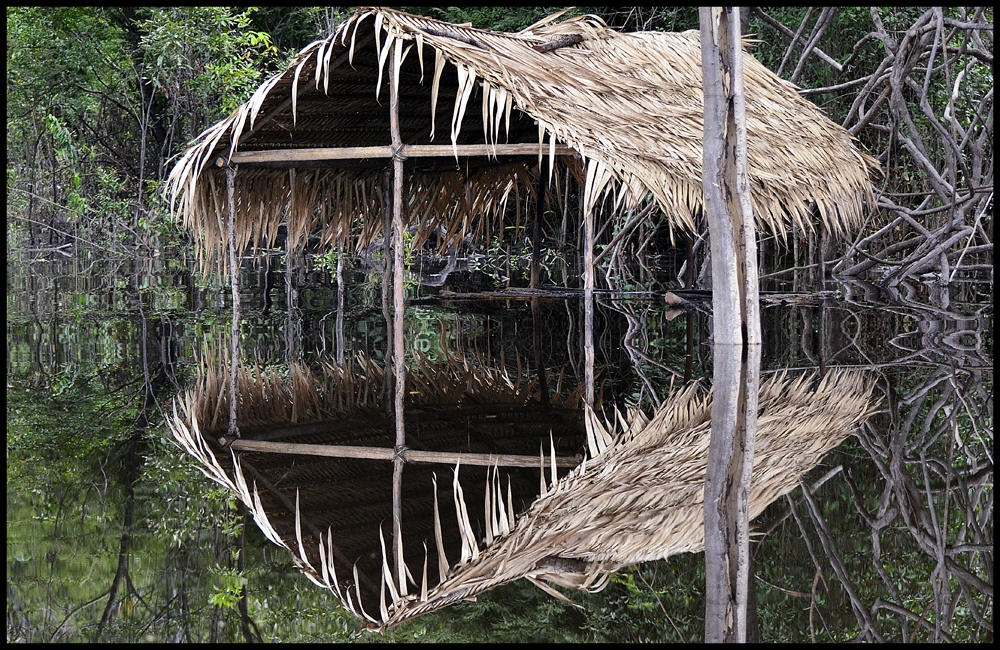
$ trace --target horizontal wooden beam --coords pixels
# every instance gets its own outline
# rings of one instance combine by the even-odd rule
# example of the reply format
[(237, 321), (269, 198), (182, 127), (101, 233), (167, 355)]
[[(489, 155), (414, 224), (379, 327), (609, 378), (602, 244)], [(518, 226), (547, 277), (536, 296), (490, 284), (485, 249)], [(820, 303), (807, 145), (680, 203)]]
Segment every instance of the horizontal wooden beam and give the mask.
[[(291, 163), (342, 160), (355, 160), (369, 158), (391, 158), (393, 154), (392, 146), (381, 146), (291, 149), (235, 152), (230, 160), (233, 164), (256, 163)], [(490, 144), (445, 145), (404, 145), (401, 154), (407, 157), (452, 157), (456, 155), (464, 157), (477, 156), (538, 155), (539, 147), (536, 143)], [(561, 156), (569, 156), (576, 155), (576, 151), (566, 145), (556, 145), (555, 154)], [(216, 159), (215, 165), (222, 168), (226, 163), (225, 157), (221, 156)], [(547, 144), (541, 148), (543, 154), (547, 154), (549, 150)]]
[[(304, 444), (238, 439), (231, 443), (231, 450), (290, 454), (340, 458), (347, 458), (391, 461), (395, 459), (395, 450), (391, 448), (331, 445)], [(480, 454), (453, 452), (435, 452), (406, 449), (400, 453), (404, 461), (417, 463), (460, 464), (483, 466), (524, 467), (536, 468), (541, 466), (541, 457), (502, 454)], [(556, 457), (557, 467), (575, 468), (583, 459), (575, 457)], [(219, 438), (219, 444), (225, 446), (229, 441), (225, 438)], [(546, 459), (546, 464), (552, 461)]]

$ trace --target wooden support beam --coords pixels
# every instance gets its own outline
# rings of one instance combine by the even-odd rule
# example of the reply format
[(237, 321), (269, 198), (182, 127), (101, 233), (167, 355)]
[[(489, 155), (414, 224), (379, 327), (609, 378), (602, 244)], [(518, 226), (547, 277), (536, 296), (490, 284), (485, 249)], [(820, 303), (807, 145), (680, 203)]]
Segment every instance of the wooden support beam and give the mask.
[(583, 261), (584, 299), (584, 365), (585, 399), (589, 406), (594, 407), (595, 403), (595, 357), (593, 328), (594, 312), (594, 288), (595, 270), (593, 249), (594, 245), (594, 206), (590, 205), (589, 209), (585, 209), (584, 220), (584, 257)]
[[(391, 145), (378, 146), (314, 148), (255, 151), (239, 151), (234, 153), (231, 160), (232, 164), (318, 162), (340, 160), (356, 160), (370, 158), (393, 158), (393, 149)], [(458, 156), (477, 156), (538, 155), (538, 143), (515, 143), (513, 144), (477, 144), (457, 145)], [(456, 148), (450, 145), (402, 145), (401, 153), (405, 158), (424, 157), (454, 157)], [(555, 155), (566, 156), (578, 155), (576, 151), (566, 145), (556, 145)], [(218, 157), (215, 164), (220, 167), (226, 165), (224, 157)]]
[[(231, 449), (238, 451), (303, 455), (336, 458), (345, 458), (394, 461), (397, 456), (394, 448), (287, 443), (238, 439), (231, 443)], [(506, 454), (482, 454), (455, 452), (438, 452), (403, 449), (398, 456), (405, 462), (435, 464), (453, 464), (460, 463), (464, 465), (538, 468), (539, 460), (537, 456), (526, 456)], [(574, 468), (579, 464), (582, 459), (575, 457), (556, 457), (556, 467)], [(219, 438), (219, 444), (224, 446), (229, 442), (227, 438)]]

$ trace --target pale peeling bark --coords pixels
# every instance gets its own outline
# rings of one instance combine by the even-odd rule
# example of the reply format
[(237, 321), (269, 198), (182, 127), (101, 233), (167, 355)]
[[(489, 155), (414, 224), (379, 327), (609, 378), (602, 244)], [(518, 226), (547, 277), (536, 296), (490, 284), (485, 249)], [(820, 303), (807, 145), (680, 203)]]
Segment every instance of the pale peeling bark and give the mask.
[(393, 280), (393, 344), (394, 406), (396, 438), (395, 443), (396, 457), (394, 461), (393, 482), (393, 551), (397, 584), (405, 596), (407, 583), (403, 555), (402, 524), (401, 518), (402, 502), (401, 484), (404, 461), (402, 455), (405, 445), (404, 402), (406, 377), (403, 334), (404, 300), (403, 202), (404, 180), (403, 145), (400, 134), (398, 81), (403, 42), (398, 40), (394, 44), (394, 60), (390, 68), (390, 122), (393, 159), (392, 228)]
[(710, 233), (713, 281), (713, 386), (712, 431), (705, 488), (706, 642), (746, 641), (749, 558), (749, 536), (748, 499), (755, 438), (760, 356), (760, 333), (756, 241), (747, 174), (747, 145), (739, 11), (733, 8), (704, 8), (700, 9), (705, 117), (703, 173), (706, 213)]

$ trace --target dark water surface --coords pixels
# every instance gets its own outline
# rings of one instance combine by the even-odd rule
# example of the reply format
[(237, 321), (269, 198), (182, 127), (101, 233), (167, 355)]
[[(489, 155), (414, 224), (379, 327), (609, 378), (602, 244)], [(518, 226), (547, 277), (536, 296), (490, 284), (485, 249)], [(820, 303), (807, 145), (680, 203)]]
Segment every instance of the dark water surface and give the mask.
[[(9, 257), (7, 288), (7, 641), (134, 641), (347, 640), (359, 625), (296, 569), (287, 551), (270, 544), (225, 490), (208, 480), (175, 444), (163, 423), (172, 397), (194, 383), (201, 361), (229, 345), (230, 313), (229, 287), (200, 281), (186, 262), (156, 258), (134, 261), (44, 256)], [(956, 278), (948, 288), (933, 276), (886, 290), (860, 282), (830, 284), (829, 293), (798, 296), (766, 294), (762, 308), (764, 378), (776, 371), (821, 372), (838, 365), (869, 369), (882, 410), (808, 475), (809, 495), (798, 489), (773, 504), (754, 523), (757, 614), (763, 640), (986, 641), (992, 638), (993, 376), (992, 284)], [(703, 632), (704, 559), (690, 553), (624, 571), (600, 594), (568, 594), (581, 608), (569, 607), (521, 581), (402, 627), (387, 638), (398, 640), (701, 640)], [(464, 293), (503, 287), (504, 271), (481, 262), (476, 270), (455, 272), (441, 289), (410, 275), (404, 341), (410, 360), (474, 359), (515, 379), (536, 379), (540, 360), (551, 391), (559, 380), (564, 394), (583, 381), (583, 301), (572, 292), (532, 304), (526, 299), (441, 299), (441, 290)], [(342, 312), (332, 269), (311, 271), (292, 282), (299, 304), (291, 310), (280, 256), (258, 270), (247, 263), (241, 277), (241, 364), (263, 368), (362, 358), (384, 365), (388, 349), (380, 273), (355, 261), (346, 267)], [(677, 310), (663, 300), (669, 283), (649, 278), (625, 294), (600, 293), (594, 323), (598, 391), (605, 403), (651, 410), (686, 381), (711, 378), (710, 299), (688, 294), (697, 309)], [(788, 292), (791, 287), (770, 283), (764, 289)]]

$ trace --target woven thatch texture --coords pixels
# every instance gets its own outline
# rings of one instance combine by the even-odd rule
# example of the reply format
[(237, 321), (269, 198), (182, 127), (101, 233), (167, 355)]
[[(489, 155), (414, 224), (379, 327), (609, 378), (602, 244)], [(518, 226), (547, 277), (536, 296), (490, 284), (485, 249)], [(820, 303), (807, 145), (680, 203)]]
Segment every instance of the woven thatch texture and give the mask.
[[(558, 141), (569, 145), (591, 164), (585, 189), (588, 207), (609, 191), (627, 205), (655, 199), (672, 225), (692, 229), (703, 202), (701, 183), (703, 113), (698, 33), (616, 33), (594, 17), (576, 18), (510, 34), (468, 28), (385, 9), (360, 10), (329, 37), (306, 46), (286, 71), (267, 81), (235, 114), (206, 130), (184, 154), (171, 173), (168, 190), (188, 226), (195, 229), (215, 220), (203, 171), (218, 158), (239, 150), (288, 147), (300, 116), (309, 131), (295, 146), (346, 146), (362, 146), (387, 144), (388, 112), (384, 110), (363, 129), (355, 129), (355, 113), (337, 108), (355, 106), (359, 86), (375, 82), (375, 92), (382, 92), (386, 65), (396, 66), (403, 88), (431, 103), (429, 117), (411, 103), (412, 118), (403, 139), (413, 144), (418, 130), (433, 137), (436, 111), (451, 109), (451, 141), (471, 142), (461, 128), (473, 95), (478, 92), (482, 109), (480, 142), (496, 142), (511, 134), (511, 115), (521, 112), (538, 122), (539, 154)], [(851, 136), (750, 55), (744, 54), (750, 182), (754, 212), (761, 227), (783, 235), (792, 227), (809, 231), (817, 216), (834, 235), (859, 224), (873, 193), (868, 175), (879, 168), (875, 159), (858, 151)], [(244, 187), (247, 214), (284, 210), (289, 198), (287, 172), (268, 168), (264, 173), (287, 188), (276, 193), (268, 182)], [(354, 201), (338, 209), (338, 219), (380, 221), (368, 210), (377, 204)], [(581, 43), (540, 53), (535, 47), (567, 34), (581, 35)], [(509, 191), (501, 180), (493, 189), (490, 203), (497, 207)], [(451, 216), (467, 223), (482, 213), (463, 210)], [(457, 82), (441, 78), (447, 62), (457, 70)], [(364, 183), (369, 172), (348, 172), (348, 176)], [(319, 126), (308, 121), (309, 114), (325, 115)], [(439, 96), (454, 97), (453, 106), (440, 105)], [(289, 219), (310, 219), (296, 207)], [(359, 74), (347, 75), (352, 63), (358, 65)], [(281, 130), (268, 130), (277, 120), (280, 115)]]

